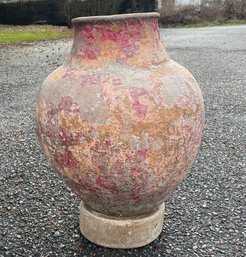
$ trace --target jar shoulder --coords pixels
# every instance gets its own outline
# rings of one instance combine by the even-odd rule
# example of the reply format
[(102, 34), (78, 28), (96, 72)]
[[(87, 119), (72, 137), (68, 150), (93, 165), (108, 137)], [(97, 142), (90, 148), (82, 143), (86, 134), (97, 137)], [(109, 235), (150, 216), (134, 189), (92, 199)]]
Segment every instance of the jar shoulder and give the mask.
[[(178, 99), (184, 96), (191, 97), (195, 97), (198, 101), (202, 102), (203, 100), (201, 91), (197, 82), (190, 72), (182, 66), (173, 60), (170, 60), (157, 65), (150, 66), (146, 68), (130, 66), (120, 63), (108, 63), (101, 67), (79, 67), (61, 66), (49, 75), (42, 85), (39, 95), (42, 98), (59, 101), (59, 98), (69, 95), (78, 99), (80, 94), (83, 99), (85, 95), (92, 99), (98, 95), (103, 95), (111, 96), (111, 98), (118, 98), (123, 95), (149, 94), (154, 96), (158, 95), (168, 100), (170, 105), (174, 105)], [(93, 97), (89, 96), (92, 93)]]

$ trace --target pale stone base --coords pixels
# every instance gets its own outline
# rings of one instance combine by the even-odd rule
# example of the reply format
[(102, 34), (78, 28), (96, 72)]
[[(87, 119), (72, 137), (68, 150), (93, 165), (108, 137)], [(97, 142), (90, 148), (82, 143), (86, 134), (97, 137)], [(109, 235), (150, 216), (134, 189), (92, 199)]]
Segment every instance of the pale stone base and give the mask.
[(105, 215), (95, 211), (86, 208), (83, 202), (81, 202), (80, 209), (80, 229), (82, 234), (90, 241), (96, 244), (107, 247), (112, 248), (124, 249), (135, 248), (147, 245), (154, 240), (159, 236), (162, 230), (164, 217), (164, 202), (155, 212), (145, 215), (134, 217), (117, 217)]

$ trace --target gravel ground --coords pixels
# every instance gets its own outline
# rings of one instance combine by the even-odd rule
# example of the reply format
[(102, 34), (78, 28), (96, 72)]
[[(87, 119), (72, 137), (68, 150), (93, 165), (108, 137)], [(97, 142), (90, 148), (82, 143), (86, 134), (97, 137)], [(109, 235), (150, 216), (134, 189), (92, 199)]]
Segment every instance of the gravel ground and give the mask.
[(195, 29), (163, 29), (161, 33), (167, 49), (171, 57), (189, 69), (195, 76), (199, 82), (203, 91), (206, 105), (206, 128), (198, 157), (187, 179), (170, 198), (166, 203), (165, 225), (159, 238), (146, 247), (130, 250), (112, 250), (97, 246), (89, 242), (81, 236), (78, 223), (79, 207), (79, 200), (59, 179), (49, 167), (40, 150), (35, 134), (34, 116), (36, 95), (38, 88), (49, 73), (62, 63), (71, 46), (71, 40), (12, 46), (0, 46), (0, 190), (0, 256), (60, 256), (102, 257), (149, 256), (193, 256), (198, 257), (213, 256), (234, 257), (245, 256), (246, 246), (245, 180), (246, 152), (246, 44), (246, 26)]

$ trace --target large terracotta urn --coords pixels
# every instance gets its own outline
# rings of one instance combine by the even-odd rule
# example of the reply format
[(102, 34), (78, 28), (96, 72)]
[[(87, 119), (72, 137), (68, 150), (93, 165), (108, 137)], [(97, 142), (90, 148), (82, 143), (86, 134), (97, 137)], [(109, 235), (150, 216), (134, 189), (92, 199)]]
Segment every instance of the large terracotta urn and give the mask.
[(81, 198), (80, 225), (82, 234), (91, 241), (100, 245), (116, 248), (129, 248), (142, 246), (151, 242), (161, 233), (163, 222), (164, 202), (186, 176), (191, 167), (199, 148), (204, 122), (204, 109), (202, 93), (194, 77), (183, 67), (169, 58), (160, 39), (157, 12), (120, 15), (76, 18), (72, 21), (75, 33), (71, 52), (63, 65), (54, 71), (44, 82), (39, 92), (36, 112), (37, 134), (44, 153), (49, 163), (69, 187)]

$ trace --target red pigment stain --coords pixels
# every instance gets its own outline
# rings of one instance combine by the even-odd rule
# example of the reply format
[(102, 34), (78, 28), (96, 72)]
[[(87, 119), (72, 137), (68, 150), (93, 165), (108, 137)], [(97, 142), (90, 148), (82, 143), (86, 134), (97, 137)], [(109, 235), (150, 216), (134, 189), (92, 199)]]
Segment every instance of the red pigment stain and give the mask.
[(115, 42), (119, 41), (118, 40), (118, 34), (109, 27), (105, 27), (101, 28), (97, 28), (98, 31), (100, 35), (102, 41), (103, 40), (109, 40)]
[(126, 153), (126, 157), (125, 160), (129, 162), (131, 162), (133, 158), (132, 157), (131, 155), (127, 154)]
[(193, 128), (190, 126), (187, 125), (183, 126), (184, 131), (188, 132), (188, 134), (192, 135)]
[(58, 139), (59, 137), (60, 143), (61, 141), (63, 145), (68, 146), (72, 145), (74, 141), (72, 134), (68, 131), (67, 131), (62, 127), (60, 127), (59, 130), (59, 134)]
[(126, 57), (131, 57), (135, 52), (137, 48), (136, 43), (141, 40), (141, 28), (144, 26), (142, 22), (137, 22), (128, 20), (121, 31), (114, 31), (111, 25), (105, 26), (88, 25), (82, 28), (79, 33), (80, 37), (83, 41), (83, 49), (80, 50), (84, 57), (89, 59), (93, 59), (100, 55), (100, 50), (101, 52), (100, 46), (95, 46), (94, 41), (97, 40), (99, 34), (99, 41), (110, 41), (118, 45)]
[(58, 112), (63, 110), (63, 111), (67, 112), (71, 112), (73, 113), (78, 111), (79, 109), (79, 107), (77, 103), (75, 102), (73, 102), (72, 98), (69, 96), (64, 96), (66, 97), (62, 97), (60, 102), (58, 106), (58, 110), (56, 110), (56, 112), (59, 111)]
[(104, 144), (105, 144), (106, 147), (110, 147), (112, 145), (110, 140), (105, 140)]
[(88, 59), (94, 59), (99, 55), (99, 51), (96, 49), (95, 50), (87, 51), (86, 50), (85, 57)]
[[(142, 168), (135, 165), (131, 168), (132, 175), (133, 173), (133, 178), (136, 177), (142, 176), (141, 177), (143, 178), (141, 179), (146, 179), (147, 177), (146, 171)], [(143, 180), (142, 181), (143, 183)]]
[(77, 166), (78, 162), (77, 161), (74, 157), (70, 151), (66, 151), (66, 152), (58, 156), (58, 163), (62, 166), (66, 167), (70, 169), (74, 169), (78, 167)]
[(148, 149), (141, 149), (137, 150), (137, 151), (136, 155), (142, 158), (146, 158), (147, 156)]
[(80, 87), (83, 87), (93, 85), (99, 85), (100, 83), (100, 76), (96, 74), (91, 74), (93, 75), (87, 75), (82, 77), (80, 85), (82, 86)]
[(133, 88), (135, 89), (130, 90), (130, 93), (132, 97), (133, 101), (132, 106), (134, 110), (136, 115), (140, 118), (145, 118), (146, 115), (148, 111), (148, 106), (146, 105), (141, 104), (140, 99), (140, 97), (147, 96), (148, 94), (148, 92), (144, 89), (139, 89)]
[(60, 142), (67, 147), (75, 144), (79, 143), (80, 141), (84, 136), (82, 132), (78, 133), (77, 132), (74, 136), (70, 131), (68, 131), (64, 128), (63, 127), (59, 127), (59, 135), (58, 137)]
[(116, 160), (114, 164), (114, 167), (113, 168), (116, 174), (121, 174), (121, 175), (125, 173), (125, 163), (121, 161), (117, 160)]
[(73, 102), (73, 101), (71, 97), (69, 96), (64, 96), (66, 97), (62, 97), (61, 101), (58, 106), (59, 110), (70, 111), (71, 106), (72, 108)]
[(140, 200), (140, 198), (139, 194), (135, 193), (132, 193), (130, 196), (131, 200), (136, 201)]
[(96, 180), (96, 184), (99, 188), (100, 190), (100, 186), (101, 187), (110, 191), (113, 193), (116, 193), (117, 192), (117, 188), (115, 183), (114, 182), (110, 182), (110, 176), (100, 175)]
[(66, 71), (62, 78), (68, 78), (66, 79), (73, 80), (74, 79), (73, 74), (72, 72), (68, 71)]
[(147, 106), (143, 105), (142, 106), (138, 100), (135, 100), (133, 104), (133, 109), (135, 110), (136, 114), (139, 118), (145, 118), (146, 115), (148, 110)]
[(83, 42), (83, 48), (78, 51), (83, 54), (81, 55), (85, 57), (83, 58), (91, 59), (95, 59), (99, 54), (100, 56), (101, 49), (95, 43), (94, 26), (89, 25), (84, 27), (80, 30), (80, 31), (79, 35)]
[(93, 26), (88, 26), (90, 25), (86, 26), (82, 29), (84, 30), (81, 30), (80, 35), (81, 38), (85, 40), (85, 39), (89, 40), (93, 40), (95, 38), (93, 32)]
[(106, 40), (112, 41), (120, 45), (121, 47), (134, 45), (135, 43), (141, 39), (141, 34), (140, 30), (142, 26), (142, 24), (134, 22), (129, 21), (125, 24), (125, 28), (124, 28), (120, 31), (114, 31), (110, 26), (106, 27), (99, 27), (101, 26), (96, 27), (96, 31), (99, 33), (101, 40), (105, 41)]
[(180, 106), (182, 108), (188, 108), (190, 104), (190, 101), (188, 97), (182, 97), (182, 99), (181, 97), (177, 103), (179, 107)]
[(74, 138), (74, 140), (78, 143), (79, 143), (83, 135), (84, 134), (80, 132), (79, 134), (78, 132)]

